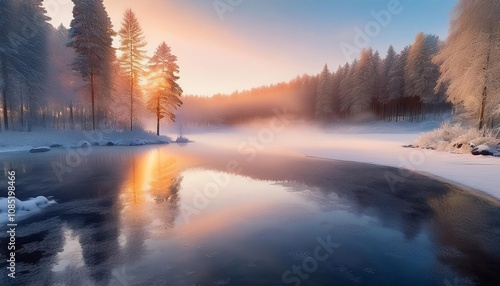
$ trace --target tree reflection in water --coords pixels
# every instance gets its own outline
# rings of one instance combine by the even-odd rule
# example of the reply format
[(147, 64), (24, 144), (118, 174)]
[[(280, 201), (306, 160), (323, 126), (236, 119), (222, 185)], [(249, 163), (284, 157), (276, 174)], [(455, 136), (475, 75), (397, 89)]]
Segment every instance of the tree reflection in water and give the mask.
[[(360, 216), (375, 218), (374, 222), (386, 229), (398, 231), (406, 242), (417, 244), (422, 235), (430, 240), (433, 248), (426, 249), (437, 260), (436, 265), (444, 265), (462, 277), (471, 277), (481, 285), (500, 282), (499, 273), (500, 209), (497, 204), (482, 199), (456, 187), (414, 174), (392, 191), (385, 180), (384, 172), (397, 170), (377, 166), (275, 154), (261, 154), (251, 163), (230, 152), (202, 152), (193, 147), (179, 148), (168, 146), (159, 148), (115, 149), (98, 148), (63, 182), (59, 182), (48, 165), (55, 160), (63, 160), (65, 153), (42, 154), (41, 157), (6, 156), (6, 162), (20, 170), (23, 179), (18, 182), (20, 200), (35, 195), (53, 196), (58, 203), (44, 210), (43, 214), (24, 221), (22, 230), (17, 233), (19, 241), (19, 279), (15, 281), (25, 285), (37, 284), (51, 284), (62, 281), (66, 283), (105, 285), (116, 280), (116, 270), (140, 262), (151, 267), (170, 261), (177, 272), (165, 272), (161, 278), (195, 279), (199, 282), (214, 278), (211, 272), (185, 275), (177, 271), (183, 267), (199, 268), (206, 271), (213, 258), (206, 256), (205, 248), (183, 248), (192, 233), (197, 233), (204, 246), (210, 248), (218, 244), (229, 253), (231, 244), (235, 246), (233, 259), (245, 261), (237, 246), (241, 243), (247, 245), (249, 254), (259, 253), (261, 261), (273, 261), (278, 255), (273, 248), (263, 252), (258, 252), (261, 241), (243, 237), (240, 241), (229, 241), (227, 229), (233, 227), (233, 238), (247, 231), (260, 231), (260, 224), (270, 223), (273, 217), (252, 208), (246, 216), (241, 216), (244, 205), (236, 200), (210, 214), (201, 212), (198, 225), (180, 225), (180, 207), (189, 197), (189, 184), (202, 184), (198, 177), (190, 176), (188, 170), (227, 172), (227, 163), (236, 160), (240, 164), (239, 173), (230, 175), (234, 182), (242, 181), (233, 177), (242, 175), (252, 180), (245, 181), (249, 190), (242, 201), (248, 204), (254, 195), (279, 207), (292, 192), (299, 197), (294, 203), (317, 206), (317, 215), (328, 214), (340, 210)], [(63, 270), (53, 271), (53, 265), (62, 265), (58, 253), (71, 251), (72, 244), (78, 243), (81, 255)], [(252, 189), (252, 181), (266, 182), (276, 185), (282, 184), (285, 190), (275, 190), (273, 194)], [(215, 198), (212, 205), (219, 203), (224, 199), (241, 198), (241, 184), (223, 191), (220, 197)], [(339, 234), (349, 228), (348, 222), (329, 216), (329, 226), (334, 233)], [(216, 224), (221, 227), (212, 242), (197, 232), (188, 232), (189, 228), (200, 227), (210, 234)], [(288, 236), (284, 225), (279, 226), (285, 230), (271, 233), (282, 244), (300, 236)], [(297, 208), (286, 214), (302, 216), (306, 213)], [(348, 244), (356, 238), (349, 235), (342, 248), (348, 250)], [(128, 270), (127, 275), (138, 275), (142, 270)], [(0, 242), (4, 246), (7, 238), (2, 230)], [(407, 249), (394, 249), (392, 254), (399, 255)], [(215, 264), (210, 266), (215, 273), (222, 268)], [(362, 252), (348, 255), (363, 258)], [(217, 218), (209, 224), (206, 217)], [(140, 282), (146, 277), (134, 276)], [(268, 269), (259, 274), (270, 275)], [(305, 237), (306, 242), (316, 240)], [(239, 266), (232, 262), (226, 265)], [(5, 261), (0, 266), (5, 269)]]

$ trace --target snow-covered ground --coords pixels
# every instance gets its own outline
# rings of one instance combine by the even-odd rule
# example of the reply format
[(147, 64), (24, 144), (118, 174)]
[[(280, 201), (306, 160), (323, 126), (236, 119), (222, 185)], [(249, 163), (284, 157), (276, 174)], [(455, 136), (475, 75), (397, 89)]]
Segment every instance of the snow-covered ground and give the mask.
[[(241, 154), (253, 150), (259, 152), (271, 151), (292, 152), (314, 157), (367, 163), (408, 169), (453, 182), (459, 185), (475, 190), (480, 194), (500, 199), (500, 158), (488, 156), (474, 156), (470, 154), (455, 154), (437, 151), (407, 148), (401, 146), (413, 143), (421, 133), (439, 127), (440, 121), (429, 121), (421, 123), (386, 123), (382, 122), (360, 125), (343, 125), (323, 128), (313, 127), (306, 125), (299, 127), (286, 126), (283, 130), (272, 131), (271, 125), (253, 129), (249, 131), (245, 128), (231, 130), (223, 129), (202, 133), (193, 131), (198, 134), (188, 134), (191, 139), (197, 142), (230, 148)], [(391, 179), (395, 182), (404, 179), (396, 173)]]
[(171, 141), (169, 137), (163, 136), (158, 137), (156, 134), (139, 130), (133, 131), (121, 131), (101, 130), (93, 131), (71, 130), (55, 130), (53, 131), (14, 132), (0, 132), (0, 152), (21, 151), (29, 150), (36, 147), (45, 146), (49, 147), (55, 145), (62, 147), (79, 147), (85, 144), (90, 144), (103, 146), (110, 145), (130, 146), (167, 143)]
[[(481, 191), (500, 199), (500, 179), (498, 175), (500, 170), (500, 158), (489, 156), (474, 156), (470, 154), (455, 154), (430, 150), (401, 148), (401, 146), (412, 142), (418, 137), (418, 133), (412, 134), (341, 134), (331, 133), (321, 141), (323, 146), (302, 146), (295, 149), (309, 156), (359, 162), (363, 162), (394, 167), (404, 168), (433, 175), (476, 190)], [(400, 178), (393, 178), (396, 182)]]

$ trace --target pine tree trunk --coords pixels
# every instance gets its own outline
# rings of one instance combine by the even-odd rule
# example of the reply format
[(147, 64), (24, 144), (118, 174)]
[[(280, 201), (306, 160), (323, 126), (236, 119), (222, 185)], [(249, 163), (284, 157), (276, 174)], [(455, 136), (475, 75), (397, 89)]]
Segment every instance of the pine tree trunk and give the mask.
[(20, 110), (21, 124), (21, 128), (24, 132), (24, 104), (22, 96), (22, 93), (21, 96), (21, 103)]
[(34, 113), (32, 109), (33, 104), (32, 103), (28, 94), (27, 109), (28, 114), (27, 119), (27, 131), (30, 132), (32, 131), (32, 127), (34, 119), (33, 120)]
[(3, 114), (4, 126), (5, 130), (9, 129), (8, 117), (7, 98), (7, 84), (8, 80), (7, 71), (6, 65), (7, 65), (6, 61), (4, 60), (2, 64), (2, 69), (3, 85), (2, 91), (3, 99)]
[(482, 99), (480, 112), (479, 125), (479, 130), (483, 129), (484, 125), (484, 117), (487, 99), (487, 87), (489, 78), (488, 75), (490, 63), (490, 59), (492, 43), (493, 31), (492, 29), (490, 30), (489, 39), (488, 53), (487, 55), (485, 71), (485, 81), (482, 95)]
[(130, 97), (131, 95), (130, 102), (130, 131), (134, 130), (133, 129), (133, 96), (134, 82), (133, 73), (132, 56), (132, 52), (131, 50), (130, 59), (130, 63), (131, 61), (130, 68), (131, 69), (130, 76)]
[(130, 93), (130, 97), (131, 95), (130, 102), (130, 131), (133, 131), (133, 81), (131, 78)]
[(479, 130), (482, 130), (484, 125), (484, 118), (485, 108), (487, 96), (487, 86), (485, 85), (483, 90), (481, 107), (480, 112), (479, 126)]
[(94, 79), (94, 75), (92, 71), (90, 76), (91, 84), (91, 92), (92, 110), (92, 127), (95, 132), (95, 96)]
[(157, 136), (161, 135), (160, 134), (160, 97), (158, 94), (157, 103)]
[(46, 114), (44, 110), (42, 113), (42, 125), (45, 129), (46, 127)]
[(73, 105), (71, 101), (70, 106), (70, 117), (71, 127), (69, 128), (74, 129), (75, 125), (74, 127), (74, 116)]

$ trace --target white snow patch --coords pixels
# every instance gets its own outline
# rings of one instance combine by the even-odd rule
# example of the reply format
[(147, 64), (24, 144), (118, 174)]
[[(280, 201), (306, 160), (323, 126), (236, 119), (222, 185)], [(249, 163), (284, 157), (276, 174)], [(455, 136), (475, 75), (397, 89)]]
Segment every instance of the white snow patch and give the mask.
[(44, 130), (45, 131), (21, 132), (0, 132), (0, 152), (28, 151), (36, 148), (37, 150), (41, 145), (45, 148), (51, 148), (44, 146), (63, 147), (68, 148), (81, 147), (85, 145), (104, 146), (131, 146), (151, 144), (166, 144), (173, 141), (167, 136), (158, 136), (153, 133), (141, 130), (129, 131), (104, 131), (66, 130), (54, 130), (50, 131)]
[(10, 198), (0, 197), (0, 224), (8, 223), (8, 217), (9, 205), (11, 205), (15, 202), (15, 221), (19, 221), (40, 213), (42, 209), (56, 202), (43, 196), (37, 196), (39, 197), (29, 199), (25, 201), (22, 201), (16, 198)]
[(137, 139), (133, 140), (130, 144), (130, 146), (140, 146), (145, 145), (147, 144), (145, 140)]
[(190, 141), (189, 139), (181, 135), (180, 137), (179, 135), (175, 141), (177, 143), (189, 143)]

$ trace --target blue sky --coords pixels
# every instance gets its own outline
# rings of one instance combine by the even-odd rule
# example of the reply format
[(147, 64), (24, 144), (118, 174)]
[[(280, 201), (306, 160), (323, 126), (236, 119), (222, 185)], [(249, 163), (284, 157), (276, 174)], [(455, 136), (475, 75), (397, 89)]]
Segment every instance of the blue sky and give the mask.
[[(121, 17), (125, 9), (132, 8), (136, 13), (144, 29), (150, 54), (161, 41), (166, 41), (178, 57), (181, 70), (181, 84), (186, 94), (210, 95), (215, 93), (246, 89), (256, 86), (290, 80), (297, 75), (305, 73), (314, 74), (319, 73), (326, 62), (332, 69), (352, 59), (342, 52), (341, 42), (353, 46), (357, 29), (364, 31), (368, 23), (376, 23), (373, 13), (388, 9), (389, 3), (400, 2), (397, 14), (392, 14), (389, 24), (369, 36), (369, 45), (384, 55), (390, 43), (398, 50), (411, 43), (418, 32), (437, 34), (444, 39), (447, 34), (451, 10), (459, 0), (309, 0), (145, 0), (141, 1), (127, 0), (103, 0), (117, 30), (120, 25)], [(69, 0), (44, 0), (48, 3), (59, 3), (57, 8), (48, 9), (54, 25), (61, 23), (68, 25), (71, 18), (71, 4)]]

